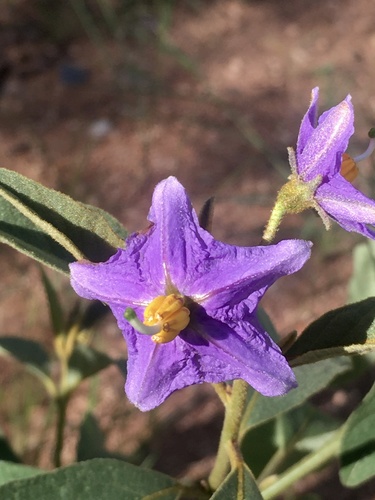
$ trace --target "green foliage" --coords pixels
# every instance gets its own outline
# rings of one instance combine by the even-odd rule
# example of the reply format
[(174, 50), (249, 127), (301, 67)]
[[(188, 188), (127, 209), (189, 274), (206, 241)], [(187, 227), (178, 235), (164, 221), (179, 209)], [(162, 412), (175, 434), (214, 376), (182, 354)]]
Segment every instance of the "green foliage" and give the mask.
[(246, 465), (242, 465), (231, 472), (216, 491), (211, 498), (211, 500), (245, 499), (258, 500), (262, 500), (262, 496), (257, 486), (254, 478), (250, 470)]
[(340, 478), (344, 485), (351, 487), (357, 486), (375, 476), (375, 385), (374, 385), (361, 404), (351, 415), (348, 420), (345, 427), (345, 433), (343, 437), (340, 456), (341, 465), (340, 472)]
[(117, 364), (122, 364), (126, 367), (126, 360), (114, 360), (105, 354), (85, 345), (78, 344), (74, 350), (69, 360), (68, 369), (68, 373), (65, 387), (65, 391), (69, 392), (77, 387), (84, 379), (92, 376), (114, 363)]
[(294, 370), (298, 383), (298, 387), (292, 390), (284, 396), (270, 398), (264, 397), (254, 391), (250, 392), (250, 398), (243, 419), (241, 426), (241, 435), (244, 436), (247, 431), (254, 427), (259, 425), (300, 405), (311, 396), (324, 388), (334, 380), (334, 378), (348, 370), (351, 365), (350, 361), (344, 358), (335, 358), (337, 359), (325, 360), (311, 365), (299, 366)]
[(101, 261), (105, 260), (115, 253), (116, 248), (123, 246), (124, 242), (125, 231), (118, 221), (102, 210), (75, 201), (66, 195), (43, 186), (15, 172), (0, 168), (0, 241), (8, 244), (39, 261), (63, 273), (68, 274), (68, 263), (84, 258), (94, 261)]
[[(140, 500), (149, 495), (162, 500), (174, 500), (181, 498), (184, 488), (171, 478), (163, 474), (141, 468), (113, 459), (96, 459), (89, 461), (83, 462), (59, 469), (53, 472), (44, 473), (36, 472), (30, 467), (30, 475), (37, 474), (32, 477), (16, 480), (11, 476), (8, 482), (0, 486), (0, 498), (31, 500), (65, 500), (69, 499), (82, 500), (111, 500), (118, 498), (129, 500)], [(14, 474), (12, 466), (9, 473)], [(29, 471), (25, 470), (25, 477)]]
[(55, 289), (52, 284), (47, 275), (41, 267), (41, 273), (42, 281), (47, 298), (52, 328), (53, 332), (55, 336), (63, 332), (65, 326), (64, 323), (64, 315), (60, 301)]
[(13, 357), (23, 364), (26, 369), (40, 380), (50, 394), (54, 394), (54, 385), (50, 377), (50, 361), (49, 356), (41, 344), (32, 340), (11, 336), (2, 336), (0, 339), (0, 355)]
[[(12, 481), (33, 477), (43, 473), (43, 471), (37, 468), (0, 460), (0, 490), (1, 486)], [(15, 495), (13, 498), (17, 498)]]
[(366, 242), (356, 245), (353, 252), (353, 274), (349, 284), (349, 297), (351, 302), (359, 301), (371, 297), (375, 297), (375, 242), (371, 240), (366, 240)]
[(292, 366), (297, 366), (302, 364), (311, 363), (334, 356), (360, 354), (366, 353), (375, 350), (375, 298), (369, 298), (358, 303), (347, 305), (337, 309), (328, 312), (312, 323), (306, 328), (287, 352), (286, 355)]

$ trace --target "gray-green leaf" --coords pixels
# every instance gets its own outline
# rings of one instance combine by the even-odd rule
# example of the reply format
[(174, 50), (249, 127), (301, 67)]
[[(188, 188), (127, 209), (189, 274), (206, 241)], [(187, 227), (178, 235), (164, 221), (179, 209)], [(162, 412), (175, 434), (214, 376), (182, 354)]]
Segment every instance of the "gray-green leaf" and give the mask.
[(302, 364), (313, 363), (320, 360), (341, 355), (362, 354), (375, 350), (375, 298), (368, 298), (368, 299), (333, 310), (328, 312), (312, 323), (306, 328), (287, 352), (286, 356), (292, 366), (297, 366)]
[(124, 245), (125, 230), (117, 220), (105, 212), (97, 208), (75, 201), (68, 196), (46, 187), (15, 172), (0, 168), (0, 241), (6, 243), (37, 260), (63, 273), (68, 274), (68, 264), (75, 260), (86, 258), (92, 261), (102, 261), (108, 259), (116, 250)]
[(343, 373), (351, 367), (350, 360), (343, 358), (338, 358), (334, 359), (326, 360), (310, 365), (306, 365), (298, 367), (294, 370), (298, 383), (298, 387), (292, 390), (284, 396), (272, 397), (265, 397), (254, 391), (250, 395), (249, 402), (241, 426), (241, 435), (243, 436), (249, 429), (254, 427), (298, 406), (320, 390), (325, 387), (337, 376)]
[(147, 498), (157, 498), (161, 500), (177, 500), (185, 489), (171, 478), (163, 474), (131, 465), (114, 459), (93, 459), (56, 470), (52, 472), (40, 474), (36, 476), (10, 482), (0, 486), (0, 498), (18, 500), (65, 500), (69, 499), (80, 500), (111, 500), (115, 499), (140, 500)]
[(342, 442), (340, 457), (341, 466), (340, 471), (340, 478), (344, 485), (351, 487), (357, 486), (375, 476), (375, 385), (374, 385), (361, 404), (351, 415), (347, 421), (345, 433), (343, 437)]
[(245, 464), (230, 473), (225, 480), (216, 491), (211, 498), (211, 500), (245, 499), (258, 500), (262, 500), (262, 496), (259, 490), (251, 472)]

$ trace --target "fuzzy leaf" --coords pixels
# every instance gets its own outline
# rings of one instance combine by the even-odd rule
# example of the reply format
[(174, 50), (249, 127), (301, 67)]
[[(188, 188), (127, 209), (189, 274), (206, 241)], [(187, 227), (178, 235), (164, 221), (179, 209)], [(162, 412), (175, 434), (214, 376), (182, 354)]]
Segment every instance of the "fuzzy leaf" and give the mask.
[(245, 464), (241, 467), (239, 467), (230, 473), (225, 480), (216, 491), (211, 498), (211, 500), (245, 499), (258, 500), (262, 500), (262, 496), (258, 488), (251, 472)]
[(112, 500), (116, 498), (130, 500), (141, 500), (145, 498), (157, 498), (161, 500), (178, 500), (185, 489), (171, 478), (163, 474), (131, 465), (114, 459), (94, 459), (24, 479), (13, 481), (0, 486), (0, 498), (26, 500), (65, 500), (69, 499), (80, 500)]
[(122, 359), (115, 360), (111, 358), (104, 353), (85, 345), (78, 345), (75, 349), (69, 361), (68, 378), (66, 390), (70, 391), (77, 387), (82, 380), (91, 376), (95, 375), (95, 374), (113, 364), (126, 366), (126, 361)]
[(55, 289), (47, 275), (41, 267), (42, 281), (47, 298), (52, 327), (53, 331), (56, 336), (64, 331), (64, 315), (60, 301)]
[(21, 362), (28, 371), (38, 377), (48, 391), (52, 394), (54, 393), (54, 385), (50, 377), (50, 371), (49, 366), (50, 360), (48, 355), (42, 346), (42, 345), (37, 342), (19, 337), (3, 336), (0, 339), (0, 355), (11, 356)]
[(115, 253), (115, 249), (124, 245), (125, 231), (117, 220), (105, 212), (97, 208), (75, 201), (70, 197), (31, 180), (15, 172), (0, 168), (0, 241), (6, 243), (37, 260), (61, 272), (68, 274), (68, 264), (83, 257), (95, 262), (105, 260)]
[(340, 471), (340, 478), (343, 484), (349, 487), (355, 487), (375, 476), (375, 469), (374, 465), (375, 461), (375, 385), (374, 385), (361, 404), (351, 415), (347, 421), (345, 434), (343, 435), (340, 457), (341, 466)]
[(325, 314), (308, 326), (297, 339), (295, 343), (286, 351), (286, 356), (292, 366), (296, 366), (309, 363), (313, 363), (320, 360), (336, 356), (359, 354), (370, 352), (375, 350), (375, 298), (368, 298), (368, 299), (333, 310)]
[(352, 277), (349, 283), (349, 291), (350, 301), (353, 302), (359, 301), (371, 297), (375, 297), (375, 242), (371, 240), (366, 240), (366, 242), (356, 245), (353, 252), (353, 272)]
[(325, 360), (315, 364), (297, 367), (294, 371), (298, 382), (298, 387), (292, 390), (284, 396), (272, 397), (273, 398), (265, 397), (254, 391), (250, 392), (250, 397), (247, 409), (244, 415), (241, 427), (241, 436), (243, 437), (248, 430), (254, 427), (294, 408), (300, 405), (311, 396), (330, 384), (336, 376), (343, 373), (351, 367), (350, 361), (344, 358), (336, 358), (338, 359)]
[[(41, 474), (45, 471), (37, 468), (0, 460), (0, 486), (15, 480), (20, 479), (27, 478)], [(17, 498), (16, 496), (12, 498)]]

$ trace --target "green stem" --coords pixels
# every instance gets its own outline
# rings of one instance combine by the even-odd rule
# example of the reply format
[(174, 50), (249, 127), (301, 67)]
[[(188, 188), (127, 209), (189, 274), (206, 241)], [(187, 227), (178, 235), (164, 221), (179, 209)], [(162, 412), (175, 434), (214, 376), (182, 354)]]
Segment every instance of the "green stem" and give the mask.
[(285, 214), (283, 207), (276, 202), (275, 206), (273, 208), (269, 219), (263, 234), (262, 238), (265, 242), (270, 243), (275, 237), (276, 233), (283, 218)]
[(245, 409), (246, 409), (248, 385), (245, 381), (238, 379), (233, 382), (231, 397), (226, 406), (226, 410), (223, 427), (220, 439), (218, 452), (214, 466), (208, 480), (208, 482), (212, 490), (216, 490), (223, 481), (229, 472), (230, 468), (230, 457), (228, 451), (228, 446), (238, 446), (238, 441), (240, 426)]
[(267, 485), (270, 478), (266, 478), (263, 482), (264, 486), (262, 488), (262, 482), (259, 486), (261, 492), (264, 500), (271, 500), (279, 495), (294, 484), (303, 477), (324, 465), (337, 455), (340, 445), (343, 432), (343, 428), (340, 428), (336, 433), (333, 438), (328, 441), (324, 446), (306, 456), (306, 457), (279, 476), (275, 480), (272, 484)]

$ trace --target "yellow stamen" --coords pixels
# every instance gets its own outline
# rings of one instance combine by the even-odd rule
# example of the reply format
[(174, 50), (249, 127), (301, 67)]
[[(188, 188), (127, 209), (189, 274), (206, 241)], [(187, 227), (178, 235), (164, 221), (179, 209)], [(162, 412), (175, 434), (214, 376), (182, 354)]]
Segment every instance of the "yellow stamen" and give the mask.
[(359, 170), (357, 166), (355, 161), (346, 153), (345, 152), (342, 156), (342, 161), (340, 170), (340, 174), (349, 182), (353, 182), (354, 180), (357, 176), (359, 172)]
[(171, 294), (167, 296), (158, 296), (147, 306), (144, 312), (144, 324), (148, 326), (159, 325), (161, 330), (150, 338), (156, 343), (166, 343), (175, 339), (184, 328), (189, 324), (190, 318), (190, 312), (188, 308), (184, 306), (184, 298), (175, 294)]

